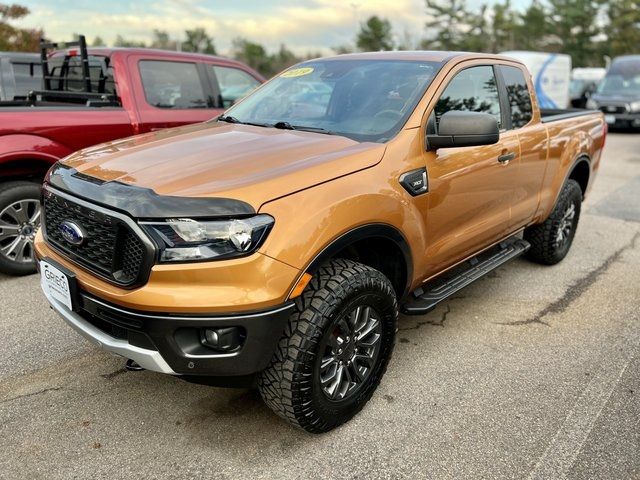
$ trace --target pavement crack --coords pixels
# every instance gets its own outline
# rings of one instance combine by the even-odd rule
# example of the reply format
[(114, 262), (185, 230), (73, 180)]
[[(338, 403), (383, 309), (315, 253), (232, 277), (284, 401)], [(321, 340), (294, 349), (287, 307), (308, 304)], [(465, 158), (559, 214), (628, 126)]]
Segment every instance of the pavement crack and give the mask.
[(26, 398), (39, 395), (53, 391), (58, 391), (62, 389), (64, 387), (52, 387), (50, 388), (46, 388), (38, 391), (12, 397), (4, 400), (0, 401), (0, 404), (8, 403), (9, 402)]
[(451, 311), (450, 304), (447, 304), (445, 310), (442, 314), (439, 320), (425, 320), (416, 322), (416, 324), (410, 327), (399, 328), (398, 331), (416, 330), (420, 328), (425, 325), (431, 325), (436, 326), (443, 327), (448, 315)]
[(551, 326), (543, 320), (547, 315), (559, 313), (563, 313), (575, 301), (580, 298), (585, 291), (598, 280), (598, 278), (608, 270), (611, 266), (617, 262), (622, 255), (628, 250), (636, 248), (636, 244), (640, 236), (640, 232), (637, 232), (629, 243), (622, 247), (606, 258), (604, 262), (598, 267), (579, 279), (569, 286), (563, 295), (555, 301), (549, 304), (535, 315), (529, 319), (510, 322), (494, 322), (499, 325), (510, 326), (518, 326), (534, 324), (541, 324), (547, 326)]
[(108, 380), (111, 380), (116, 377), (122, 374), (127, 373), (127, 369), (123, 367), (119, 369), (112, 372), (105, 374), (103, 374), (100, 376)]

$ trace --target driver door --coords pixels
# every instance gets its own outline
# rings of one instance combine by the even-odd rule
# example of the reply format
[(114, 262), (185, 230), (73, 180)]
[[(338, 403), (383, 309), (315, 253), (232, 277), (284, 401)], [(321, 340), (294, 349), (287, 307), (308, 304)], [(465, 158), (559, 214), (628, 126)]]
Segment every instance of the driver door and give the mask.
[(428, 236), (426, 256), (430, 276), (459, 262), (505, 237), (509, 229), (516, 177), (516, 168), (520, 154), (518, 135), (504, 129), (507, 112), (501, 103), (494, 67), (490, 65), (461, 66), (450, 75), (438, 92), (438, 100), (429, 118), (427, 129), (434, 133), (440, 117), (446, 112), (452, 110), (464, 110), (488, 113), (496, 117), (501, 132), (498, 144), (473, 147), (441, 148), (436, 151), (426, 151), (424, 155), (429, 179), (429, 197), (426, 218)]

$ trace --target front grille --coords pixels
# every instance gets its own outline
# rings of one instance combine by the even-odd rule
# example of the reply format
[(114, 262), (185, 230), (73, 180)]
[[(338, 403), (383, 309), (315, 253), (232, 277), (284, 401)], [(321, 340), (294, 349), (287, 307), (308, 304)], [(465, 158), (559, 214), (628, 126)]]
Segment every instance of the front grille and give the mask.
[[(46, 240), (71, 259), (108, 280), (120, 286), (132, 286), (143, 280), (149, 254), (143, 242), (125, 221), (114, 215), (107, 214), (56, 194), (45, 188), (43, 197), (44, 211), (44, 232)], [(63, 231), (61, 227), (64, 222), (71, 222), (81, 230), (84, 240), (78, 244), (73, 243), (63, 235)]]
[(625, 106), (615, 105), (602, 105), (601, 104), (600, 109), (603, 113), (616, 113), (620, 114), (622, 113), (626, 113), (627, 110)]

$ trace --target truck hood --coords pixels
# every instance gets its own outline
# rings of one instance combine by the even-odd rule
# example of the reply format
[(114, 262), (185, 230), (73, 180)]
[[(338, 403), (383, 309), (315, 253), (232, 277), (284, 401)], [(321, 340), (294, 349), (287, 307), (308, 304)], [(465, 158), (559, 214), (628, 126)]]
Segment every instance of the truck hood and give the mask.
[(80, 151), (63, 160), (63, 165), (74, 169), (81, 174), (107, 182), (117, 182), (151, 190), (160, 196), (203, 198), (213, 197), (240, 200), (249, 204), (257, 211), (264, 202), (376, 165), (381, 159), (386, 146), (375, 143), (360, 143), (345, 137), (307, 132), (233, 124), (206, 123), (164, 130), (103, 144)]

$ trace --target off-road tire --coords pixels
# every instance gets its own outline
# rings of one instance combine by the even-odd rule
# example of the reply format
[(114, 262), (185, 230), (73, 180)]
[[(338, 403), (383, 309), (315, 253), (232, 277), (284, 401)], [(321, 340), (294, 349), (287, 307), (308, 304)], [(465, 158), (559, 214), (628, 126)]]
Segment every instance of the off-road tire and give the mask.
[[(394, 290), (389, 280), (379, 271), (351, 260), (334, 259), (321, 267), (300, 297), (295, 300), (295, 308), (270, 364), (258, 377), (258, 386), (263, 400), (275, 413), (295, 426), (312, 433), (326, 432), (349, 420), (360, 411), (373, 394), (386, 370), (394, 345), (398, 313), (398, 307)], [(352, 395), (339, 402), (330, 401), (321, 388), (319, 368), (322, 355), (321, 348), (322, 340), (344, 314), (360, 304), (374, 308), (379, 314), (381, 323), (380, 350), (369, 375)]]
[[(26, 181), (13, 181), (0, 184), (0, 212), (4, 211), (7, 206), (24, 199), (40, 201), (41, 191), (40, 185), (34, 182)], [(16, 276), (28, 275), (36, 272), (36, 266), (35, 262), (25, 263), (20, 263), (12, 260), (4, 255), (0, 254), (0, 273)]]
[[(524, 238), (532, 245), (527, 253), (527, 257), (534, 262), (547, 265), (554, 265), (564, 259), (570, 248), (577, 229), (580, 214), (582, 198), (582, 192), (578, 183), (571, 179), (566, 182), (561, 191), (555, 207), (547, 219), (541, 224), (525, 229)], [(558, 232), (562, 225), (564, 216), (572, 204), (575, 210), (570, 232), (563, 243), (558, 242)]]

